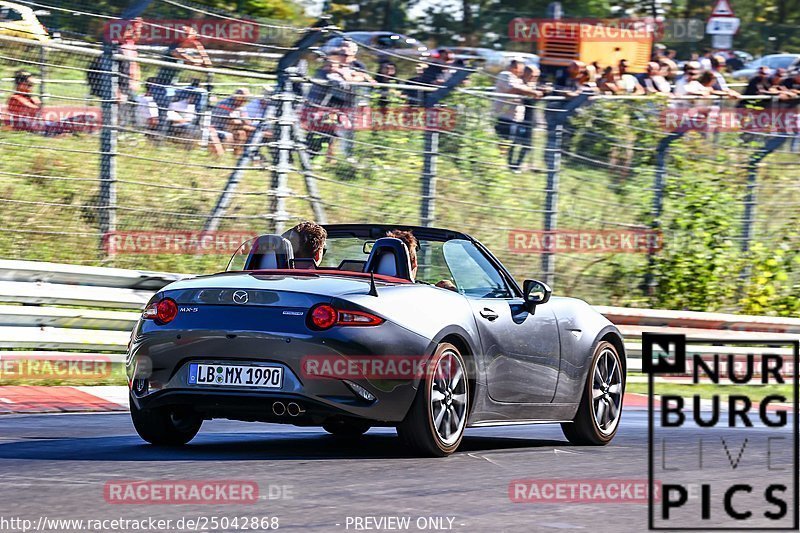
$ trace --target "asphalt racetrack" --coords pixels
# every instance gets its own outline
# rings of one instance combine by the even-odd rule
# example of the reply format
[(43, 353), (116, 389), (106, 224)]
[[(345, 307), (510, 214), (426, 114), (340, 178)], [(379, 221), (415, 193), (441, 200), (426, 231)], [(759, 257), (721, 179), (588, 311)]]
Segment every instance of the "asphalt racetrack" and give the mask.
[[(0, 519), (14, 517), (31, 520), (35, 529), (45, 519), (172, 519), (172, 531), (179, 531), (176, 520), (206, 517), (277, 517), (280, 530), (347, 531), (539, 531), (582, 530), (596, 532), (646, 531), (648, 506), (643, 503), (512, 503), (509, 490), (510, 482), (519, 479), (598, 480), (647, 480), (647, 411), (625, 410), (620, 431), (611, 445), (604, 448), (584, 448), (569, 446), (557, 425), (471, 429), (458, 453), (446, 459), (423, 459), (407, 456), (391, 429), (375, 428), (358, 442), (342, 442), (318, 429), (217, 420), (206, 423), (197, 438), (183, 449), (158, 449), (145, 444), (135, 434), (127, 413), (43, 415), (7, 415), (0, 418)], [(259, 486), (259, 500), (251, 504), (121, 504), (108, 502), (104, 490), (108, 482), (127, 480), (210, 480), (254, 480)], [(742, 453), (737, 469), (716, 465), (702, 471), (703, 478), (765, 482), (777, 474), (764, 467), (765, 452), (752, 445)], [(697, 438), (712, 435), (705, 430), (683, 428), (676, 447), (671, 445), (669, 463), (688, 467), (696, 462)], [(734, 430), (725, 430), (732, 457), (739, 455), (742, 440)], [(754, 444), (766, 427), (747, 428), (749, 441)], [(707, 441), (707, 454), (725, 457), (720, 449), (713, 451), (715, 436)], [(389, 521), (387, 517), (409, 518), (409, 523)], [(764, 503), (759, 493), (751, 501)], [(243, 530), (229, 526), (218, 530)]]

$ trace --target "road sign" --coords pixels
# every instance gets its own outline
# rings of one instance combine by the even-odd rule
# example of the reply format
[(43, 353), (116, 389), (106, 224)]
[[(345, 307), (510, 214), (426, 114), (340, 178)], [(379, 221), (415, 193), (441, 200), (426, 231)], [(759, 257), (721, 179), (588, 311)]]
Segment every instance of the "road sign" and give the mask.
[(738, 31), (740, 24), (740, 19), (736, 17), (711, 17), (708, 21), (706, 27), (706, 33), (712, 35), (733, 35)]
[(731, 6), (728, 0), (717, 0), (711, 13), (711, 17), (734, 17), (735, 15)]
[(716, 50), (729, 50), (733, 48), (733, 35), (725, 34), (713, 34), (711, 43), (712, 47)]

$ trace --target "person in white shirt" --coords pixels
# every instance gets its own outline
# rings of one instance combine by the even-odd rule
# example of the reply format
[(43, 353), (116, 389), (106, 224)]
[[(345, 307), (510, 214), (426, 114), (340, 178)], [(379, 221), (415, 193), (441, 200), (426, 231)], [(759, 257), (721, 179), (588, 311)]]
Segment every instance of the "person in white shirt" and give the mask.
[(636, 78), (636, 77), (628, 72), (629, 66), (627, 59), (621, 59), (618, 64), (618, 75), (617, 86), (620, 90), (622, 92), (629, 94), (641, 95), (646, 93), (644, 89)]
[(522, 101), (523, 97), (538, 98), (542, 96), (541, 92), (531, 87), (522, 80), (521, 76), (524, 70), (525, 66), (521, 60), (513, 59), (506, 70), (498, 74), (495, 86), (495, 92), (505, 96), (494, 96), (492, 107), (493, 113), (496, 119), (495, 130), (499, 137), (505, 140), (512, 140), (515, 136), (518, 125), (524, 120), (525, 108)]

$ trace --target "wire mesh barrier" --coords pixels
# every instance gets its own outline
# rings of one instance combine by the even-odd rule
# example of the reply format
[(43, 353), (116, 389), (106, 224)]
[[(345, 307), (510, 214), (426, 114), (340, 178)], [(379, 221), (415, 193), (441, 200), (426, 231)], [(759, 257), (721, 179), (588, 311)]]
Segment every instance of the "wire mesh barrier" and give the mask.
[[(306, 29), (239, 18), (183, 2), (167, 0), (150, 2), (134, 40), (124, 11), (95, 13), (87, 2), (21, 2), (79, 19), (61, 39), (38, 40), (0, 34), (0, 109), (1, 257), (197, 273), (219, 271), (239, 244), (254, 234), (284, 230), (300, 220), (426, 225), (464, 230), (482, 241), (519, 277), (538, 277), (554, 284), (557, 293), (585, 298), (594, 303), (798, 315), (800, 306), (795, 296), (800, 285), (797, 126), (729, 131), (724, 127), (687, 132), (685, 116), (728, 116), (747, 103), (796, 112), (796, 104), (743, 98), (735, 100), (559, 94), (525, 100), (525, 129), (510, 134), (496, 118), (504, 106), (516, 106), (518, 97), (493, 90), (498, 77), (457, 64), (444, 66), (422, 55), (360, 46), (362, 79), (342, 83), (329, 56), (341, 34), (323, 21)], [(30, 92), (41, 102), (36, 113), (21, 112), (11, 98), (19, 92), (20, 70), (37, 77)], [(186, 43), (187, 35), (195, 31), (204, 36)]]

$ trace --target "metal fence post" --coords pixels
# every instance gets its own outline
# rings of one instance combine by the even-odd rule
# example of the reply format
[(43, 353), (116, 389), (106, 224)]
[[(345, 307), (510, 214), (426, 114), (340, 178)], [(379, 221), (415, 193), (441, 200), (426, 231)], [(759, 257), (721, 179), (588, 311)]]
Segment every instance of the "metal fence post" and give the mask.
[[(666, 179), (666, 166), (667, 154), (671, 143), (685, 135), (685, 131), (676, 131), (665, 137), (660, 140), (657, 146), (656, 153), (656, 169), (654, 181), (654, 192), (652, 208), (652, 215), (651, 228), (655, 231), (659, 230), (661, 226), (661, 217), (663, 210), (663, 196)], [(650, 295), (655, 294), (656, 282), (655, 277), (653, 272), (655, 263), (655, 259), (654, 250), (648, 249), (648, 268), (645, 279), (645, 290)]]
[[(561, 167), (561, 159), (563, 135), (563, 126), (578, 107), (589, 101), (590, 93), (582, 93), (564, 102), (561, 106), (545, 107), (545, 118), (547, 125), (547, 144), (545, 150), (544, 157), (547, 170), (547, 180), (544, 213), (544, 224), (545, 240), (548, 244), (554, 242), (548, 237), (557, 230), (559, 178)], [(546, 249), (542, 256), (541, 268), (545, 283), (552, 286), (555, 280), (555, 251)]]
[(40, 70), (39, 91), (39, 95), (40, 103), (43, 107), (45, 102), (47, 67), (46, 69), (47, 59), (47, 50), (43, 43), (40, 43), (40, 53), (39, 62)]
[(284, 224), (289, 218), (285, 208), (285, 199), (288, 195), (288, 175), (291, 169), (291, 153), (295, 146), (293, 135), (293, 125), (296, 120), (294, 113), (293, 101), (297, 98), (292, 89), (292, 81), (286, 80), (280, 92), (272, 97), (279, 101), (280, 110), (277, 121), (279, 136), (278, 140), (272, 144), (275, 149), (273, 174), (271, 186), (270, 211), (272, 218), (271, 231), (275, 233), (282, 233), (284, 229)]
[(752, 237), (755, 214), (755, 210), (757, 202), (757, 182), (759, 163), (768, 155), (782, 146), (787, 140), (789, 136), (773, 136), (766, 140), (763, 147), (752, 155), (748, 163), (747, 193), (744, 202), (744, 210), (741, 233), (742, 235), (741, 250), (744, 254), (749, 251)]
[(420, 213), (421, 225), (428, 227), (433, 226), (435, 217), (436, 175), (436, 158), (438, 154), (438, 150), (439, 132), (431, 129), (426, 129), (424, 133), (424, 157), (421, 188), (421, 208)]
[(472, 74), (472, 70), (461, 68), (451, 75), (443, 85), (434, 91), (424, 93), (422, 100), (425, 115), (426, 125), (424, 136), (424, 155), (423, 170), (421, 176), (421, 192), (420, 215), (421, 225), (429, 227), (433, 225), (435, 220), (436, 173), (436, 158), (438, 154), (438, 148), (439, 130), (427, 126), (429, 115), (439, 102)]
[(114, 57), (115, 46), (110, 43), (104, 43), (100, 64), (101, 75), (102, 121), (102, 127), (100, 135), (100, 152), (99, 211), (98, 215), (101, 238), (100, 246), (102, 250), (107, 235), (116, 230), (116, 218), (117, 196), (116, 186), (117, 170), (116, 164), (118, 113), (118, 103), (117, 99), (118, 87), (118, 64)]
[[(274, 120), (278, 113), (275, 105), (268, 105), (256, 128), (248, 140), (242, 155), (239, 159), (213, 209), (206, 221), (204, 231), (216, 231), (232, 200), (232, 197), (243, 177), (243, 171), (248, 167), (260, 148), (264, 137), (268, 130), (274, 124)], [(278, 75), (275, 98), (287, 91), (294, 97), (291, 87), (290, 76), (297, 71), (293, 68), (307, 51), (311, 47), (330, 34), (322, 30), (328, 30), (328, 17), (322, 17), (313, 27), (314, 31), (307, 32), (295, 44), (292, 50), (286, 54), (280, 59), (277, 69)], [(320, 203), (311, 201), (315, 214), (320, 213), (322, 208)], [(309, 189), (309, 196), (319, 199), (314, 183), (314, 190)], [(273, 164), (277, 164), (281, 153), (277, 151), (273, 154)], [(313, 176), (306, 174), (306, 184), (313, 182)], [(277, 186), (273, 183), (273, 192)], [(290, 125), (290, 136), (293, 125)], [(325, 220), (323, 215), (319, 220)], [(273, 222), (272, 227), (277, 227)], [(281, 129), (281, 135), (285, 132)]]

